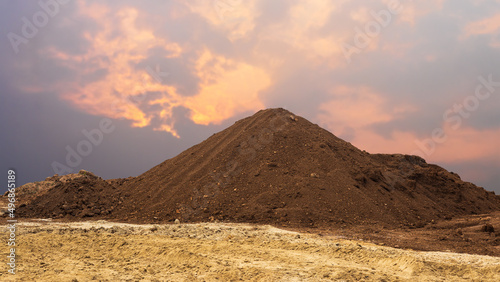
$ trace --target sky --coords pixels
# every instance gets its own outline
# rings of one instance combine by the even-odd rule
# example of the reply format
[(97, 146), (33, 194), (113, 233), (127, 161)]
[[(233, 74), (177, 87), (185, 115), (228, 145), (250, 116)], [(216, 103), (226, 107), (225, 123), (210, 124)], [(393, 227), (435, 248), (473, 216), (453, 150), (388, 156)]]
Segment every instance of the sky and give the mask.
[(415, 154), (458, 174), (464, 179), (500, 195), (500, 1), (486, 0), (421, 0), (354, 1), (298, 0), (200, 0), (188, 1), (174, 0), (112, 1), (52, 0), (30, 1), (0, 0), (0, 141), (1, 171), (16, 170), (16, 185), (42, 180), (57, 173), (64, 174), (86, 169), (106, 179), (136, 176), (260, 109), (282, 107), (319, 125), (361, 149), (373, 153), (392, 153)]

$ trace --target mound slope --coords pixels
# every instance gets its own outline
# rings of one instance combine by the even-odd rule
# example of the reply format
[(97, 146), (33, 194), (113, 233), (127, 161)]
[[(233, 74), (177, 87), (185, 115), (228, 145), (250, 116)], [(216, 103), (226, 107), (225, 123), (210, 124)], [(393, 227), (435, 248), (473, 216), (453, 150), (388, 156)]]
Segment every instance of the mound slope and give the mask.
[(120, 198), (116, 196), (117, 192), (116, 189), (128, 179), (121, 179), (105, 180), (85, 170), (81, 170), (79, 173), (60, 176), (56, 175), (47, 178), (43, 181), (26, 184), (15, 189), (16, 193), (18, 209), (15, 214), (22, 217), (53, 218), (69, 217), (78, 218), (105, 216), (110, 214), (116, 206), (120, 204)]
[[(91, 180), (97, 183), (93, 189), (76, 189), (65, 187), (71, 184), (59, 185), (50, 192), (43, 194), (21, 209), (19, 214), (29, 217), (51, 216), (82, 217), (91, 213), (62, 213), (63, 205), (76, 208), (81, 199), (92, 199), (94, 206), (102, 207), (107, 206), (104, 213), (92, 213), (93, 216), (125, 221), (146, 222), (172, 221), (176, 219), (186, 222), (222, 220), (241, 222), (270, 223), (279, 225), (300, 227), (376, 223), (392, 226), (417, 225), (433, 220), (461, 215), (486, 213), (500, 209), (500, 197), (470, 183), (462, 181), (459, 176), (436, 165), (428, 164), (421, 157), (405, 155), (370, 154), (355, 147), (316, 125), (283, 109), (267, 109), (240, 121), (137, 177), (122, 181)], [(66, 193), (65, 197), (56, 198), (59, 193)], [(77, 187), (87, 187), (83, 184)]]

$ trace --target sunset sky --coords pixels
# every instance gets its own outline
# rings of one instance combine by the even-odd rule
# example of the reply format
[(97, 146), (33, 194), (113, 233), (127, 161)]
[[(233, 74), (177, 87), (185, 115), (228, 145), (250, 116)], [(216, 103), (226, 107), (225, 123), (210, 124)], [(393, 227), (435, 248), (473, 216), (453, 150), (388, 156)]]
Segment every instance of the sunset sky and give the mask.
[(463, 178), (500, 195), (500, 1), (486, 0), (381, 1), (271, 0), (248, 1), (236, 0), (88, 1), (66, 0), (17, 1), (0, 0), (0, 63), (1, 166), (4, 174), (11, 168), (17, 171), (18, 185), (43, 179), (56, 173), (86, 169), (104, 178), (135, 176), (207, 138), (238, 120), (264, 108), (283, 107), (327, 129), (337, 136), (368, 152), (418, 154), (427, 160), (459, 174)]

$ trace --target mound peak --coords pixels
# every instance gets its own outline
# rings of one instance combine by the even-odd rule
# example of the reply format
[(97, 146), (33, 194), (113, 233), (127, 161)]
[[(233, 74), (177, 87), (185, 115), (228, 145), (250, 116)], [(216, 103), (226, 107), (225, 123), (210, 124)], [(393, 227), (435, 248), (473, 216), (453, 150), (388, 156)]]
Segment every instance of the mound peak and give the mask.
[[(177, 219), (187, 222), (223, 220), (243, 222), (269, 223), (288, 226), (324, 226), (328, 225), (378, 223), (394, 226), (413, 225), (432, 220), (460, 215), (485, 213), (500, 209), (500, 199), (493, 193), (461, 180), (459, 176), (435, 165), (428, 164), (419, 156), (372, 154), (362, 151), (315, 124), (284, 109), (279, 108), (262, 110), (213, 135), (201, 143), (158, 165), (141, 175), (102, 191), (102, 196), (109, 201), (110, 197), (116, 202), (105, 217), (117, 220), (144, 222), (173, 221)], [(23, 211), (26, 216), (33, 214), (41, 215), (52, 205), (51, 214), (57, 213), (57, 203), (49, 203), (46, 194), (36, 199)]]

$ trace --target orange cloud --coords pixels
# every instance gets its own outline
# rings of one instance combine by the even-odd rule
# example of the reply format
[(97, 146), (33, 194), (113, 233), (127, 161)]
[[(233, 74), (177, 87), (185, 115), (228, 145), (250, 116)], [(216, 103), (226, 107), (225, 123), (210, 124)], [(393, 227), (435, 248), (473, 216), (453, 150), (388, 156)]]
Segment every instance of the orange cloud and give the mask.
[(470, 127), (462, 127), (457, 130), (452, 129), (450, 126), (445, 125), (443, 128), (448, 140), (442, 143), (436, 143), (436, 148), (434, 153), (429, 156), (429, 159), (439, 162), (457, 162), (482, 159), (489, 159), (500, 160), (500, 150), (498, 146), (498, 140), (500, 140), (500, 129), (480, 130)]
[(184, 105), (192, 110), (192, 120), (196, 123), (201, 124), (218, 123), (233, 116), (234, 114), (251, 110), (257, 110), (264, 107), (258, 96), (259, 91), (266, 88), (271, 84), (269, 75), (263, 70), (247, 64), (233, 61), (220, 56), (216, 56), (205, 50), (198, 60), (197, 68), (198, 74), (202, 81), (200, 93), (194, 97), (186, 99)]
[(189, 7), (192, 12), (201, 16), (207, 20), (211, 25), (224, 31), (228, 39), (232, 41), (242, 38), (254, 29), (255, 25), (255, 20), (258, 15), (256, 1), (230, 0), (216, 0), (212, 1), (200, 0), (195, 0), (193, 1), (186, 1), (182, 3)]
[[(79, 70), (82, 76), (99, 68), (107, 69), (107, 75), (100, 80), (78, 87), (72, 91), (68, 91), (63, 94), (63, 98), (67, 99), (80, 108), (92, 114), (108, 116), (114, 118), (122, 118), (133, 121), (132, 126), (141, 127), (148, 125), (152, 117), (141, 111), (136, 104), (129, 101), (133, 97), (151, 91), (176, 91), (171, 87), (165, 86), (154, 80), (146, 70), (137, 71), (130, 66), (145, 59), (148, 50), (154, 47), (160, 47), (171, 52), (171, 56), (178, 56), (182, 51), (180, 45), (155, 37), (151, 30), (139, 29), (135, 26), (135, 21), (138, 15), (138, 10), (131, 8), (124, 8), (118, 11), (113, 11), (113, 17), (105, 6), (97, 4), (86, 5), (85, 2), (80, 2), (82, 14), (93, 18), (99, 23), (101, 30), (95, 34), (84, 34), (93, 45), (85, 55), (68, 57), (58, 52), (51, 56), (70, 63), (79, 63), (91, 61), (96, 62), (93, 68)], [(176, 135), (176, 131), (171, 131), (172, 135)], [(113, 35), (118, 31), (120, 36)]]
[(276, 38), (292, 47), (297, 51), (301, 51), (312, 64), (322, 64), (327, 60), (332, 67), (344, 62), (344, 58), (342, 57), (341, 38), (338, 34), (332, 34), (326, 35), (318, 33), (318, 30), (328, 22), (331, 13), (339, 8), (343, 2), (339, 1), (335, 3), (325, 0), (316, 0), (314, 1), (300, 1), (290, 8), (288, 21), (284, 23), (278, 23), (267, 28), (265, 33), (261, 35), (261, 39), (276, 40)]
[(395, 153), (418, 154), (430, 162), (441, 163), (449, 163), (485, 159), (492, 159), (500, 160), (500, 150), (498, 146), (498, 140), (500, 140), (500, 129), (480, 130), (464, 126), (455, 130), (444, 122), (442, 128), (447, 140), (432, 139), (432, 131), (425, 137), (420, 137), (412, 132), (394, 131), (390, 138), (383, 137), (370, 129), (369, 125), (386, 122), (396, 119), (402, 113), (415, 112), (416, 108), (410, 105), (401, 105), (388, 111), (383, 96), (366, 87), (353, 87), (339, 86), (331, 90), (332, 99), (320, 106), (320, 111), (316, 117), (320, 124), (337, 135), (347, 134), (351, 131), (355, 132), (351, 141), (356, 146), (373, 153)]
[[(318, 0), (310, 1), (302, 0), (295, 3), (289, 8), (288, 16), (281, 22), (277, 22), (269, 25), (258, 34), (252, 34), (256, 25), (256, 21), (260, 15), (258, 1), (224, 0), (208, 1), (197, 0), (184, 3), (190, 8), (191, 12), (201, 16), (214, 28), (221, 30), (230, 41), (235, 42), (250, 35), (256, 36), (256, 42), (263, 42), (267, 41), (274, 42), (278, 41), (286, 44), (298, 51), (302, 52), (312, 63), (321, 64), (328, 60), (329, 64), (333, 66), (343, 61), (340, 37), (335, 35), (326, 36), (317, 34), (313, 29), (319, 29), (328, 21), (331, 12), (341, 6), (344, 1), (333, 2), (326, 0)], [(275, 69), (283, 65), (286, 59), (282, 56), (277, 57), (273, 55), (266, 54), (269, 50), (258, 51), (260, 43), (256, 43), (255, 57), (262, 57), (260, 63), (270, 69)]]
[[(445, 0), (422, 0), (417, 2), (407, 1), (399, 1), (401, 6), (401, 12), (397, 16), (397, 21), (403, 23), (407, 23), (411, 25), (411, 26), (415, 26), (416, 21), (420, 18), (434, 11), (442, 10)], [(392, 0), (384, 0), (386, 5), (391, 5), (388, 3), (395, 2)]]
[(391, 138), (386, 138), (368, 129), (362, 129), (356, 130), (356, 134), (352, 143), (356, 146), (372, 153), (396, 153), (415, 154), (419, 155), (431, 163), (455, 163), (478, 160), (500, 160), (500, 150), (498, 147), (498, 141), (500, 138), (500, 130), (496, 129), (488, 130), (479, 130), (469, 127), (465, 127), (455, 130), (445, 125), (443, 128), (446, 139), (444, 142), (432, 138), (431, 131), (427, 137), (419, 137), (415, 133), (396, 131), (392, 133)]
[[(263, 70), (253, 66), (212, 54), (209, 50), (205, 50), (200, 56), (197, 61), (197, 74), (201, 80), (200, 91), (197, 95), (190, 97), (184, 97), (176, 95), (177, 104), (185, 107), (191, 110), (191, 118), (195, 123), (207, 125), (212, 123), (217, 124), (233, 116), (238, 113), (254, 110), (258, 110), (264, 107), (258, 96), (259, 91), (266, 88), (270, 85), (269, 75)], [(168, 106), (173, 101), (172, 97), (165, 97), (149, 102), (154, 105)], [(168, 111), (163, 110), (161, 116), (166, 116)], [(175, 89), (172, 89), (171, 93), (175, 93)]]
[[(460, 39), (464, 39), (473, 35), (485, 35), (483, 34), (497, 35), (500, 31), (500, 13), (491, 17), (481, 20), (467, 24), (464, 30), (464, 34)], [(493, 37), (490, 45), (497, 48), (500, 47), (500, 40), (496, 39), (496, 37)]]
[(389, 112), (384, 108), (385, 100), (382, 95), (374, 92), (367, 87), (354, 87), (340, 86), (331, 90), (332, 97), (333, 99), (325, 103), (320, 106), (320, 112), (317, 117), (323, 125), (327, 126), (333, 132), (343, 132), (345, 126), (358, 130), (362, 129), (367, 126), (375, 123), (386, 122), (393, 120), (397, 114), (415, 110), (411, 107), (407, 106), (401, 106)]
[(500, 13), (488, 18), (474, 22), (472, 22), (466, 25), (465, 30), (465, 35), (467, 36), (479, 34), (495, 34), (499, 32), (500, 28)]
[[(133, 8), (124, 8), (117, 11), (111, 11), (99, 4), (88, 4), (80, 2), (82, 14), (94, 18), (101, 28), (96, 34), (86, 33), (86, 37), (93, 44), (86, 54), (79, 56), (69, 55), (55, 49), (46, 49), (46, 55), (77, 71), (82, 77), (104, 68), (108, 73), (98, 80), (82, 85), (75, 83), (62, 83), (58, 86), (63, 92), (62, 97), (88, 113), (120, 119), (129, 119), (134, 127), (142, 127), (150, 125), (153, 119), (162, 121), (159, 125), (155, 122), (155, 129), (169, 132), (174, 136), (179, 137), (175, 129), (175, 122), (172, 112), (175, 107), (182, 106), (191, 110), (191, 118), (195, 123), (202, 124), (218, 123), (240, 112), (260, 109), (264, 107), (258, 96), (259, 91), (270, 85), (269, 75), (263, 70), (257, 67), (213, 54), (207, 49), (200, 51), (196, 63), (196, 75), (201, 79), (200, 92), (193, 96), (188, 97), (180, 95), (174, 86), (165, 84), (161, 76), (164, 69), (155, 74), (153, 65), (149, 69), (137, 70), (133, 66), (147, 58), (149, 49), (162, 48), (169, 52), (167, 57), (180, 57), (183, 53), (183, 47), (176, 43), (155, 36), (152, 30), (137, 27), (136, 22), (138, 11)], [(161, 93), (159, 98), (146, 102), (152, 106), (158, 106), (162, 110), (151, 111), (141, 109), (139, 103), (134, 103), (149, 92)], [(175, 72), (167, 75), (175, 76)]]
[[(371, 153), (386, 153), (390, 154), (401, 153), (410, 154), (416, 150), (417, 148), (414, 142), (417, 139), (415, 134), (411, 132), (396, 131), (392, 133), (390, 138), (386, 138), (368, 129), (361, 129), (356, 131), (355, 138), (350, 142), (354, 145)], [(424, 158), (428, 160), (427, 156)]]

